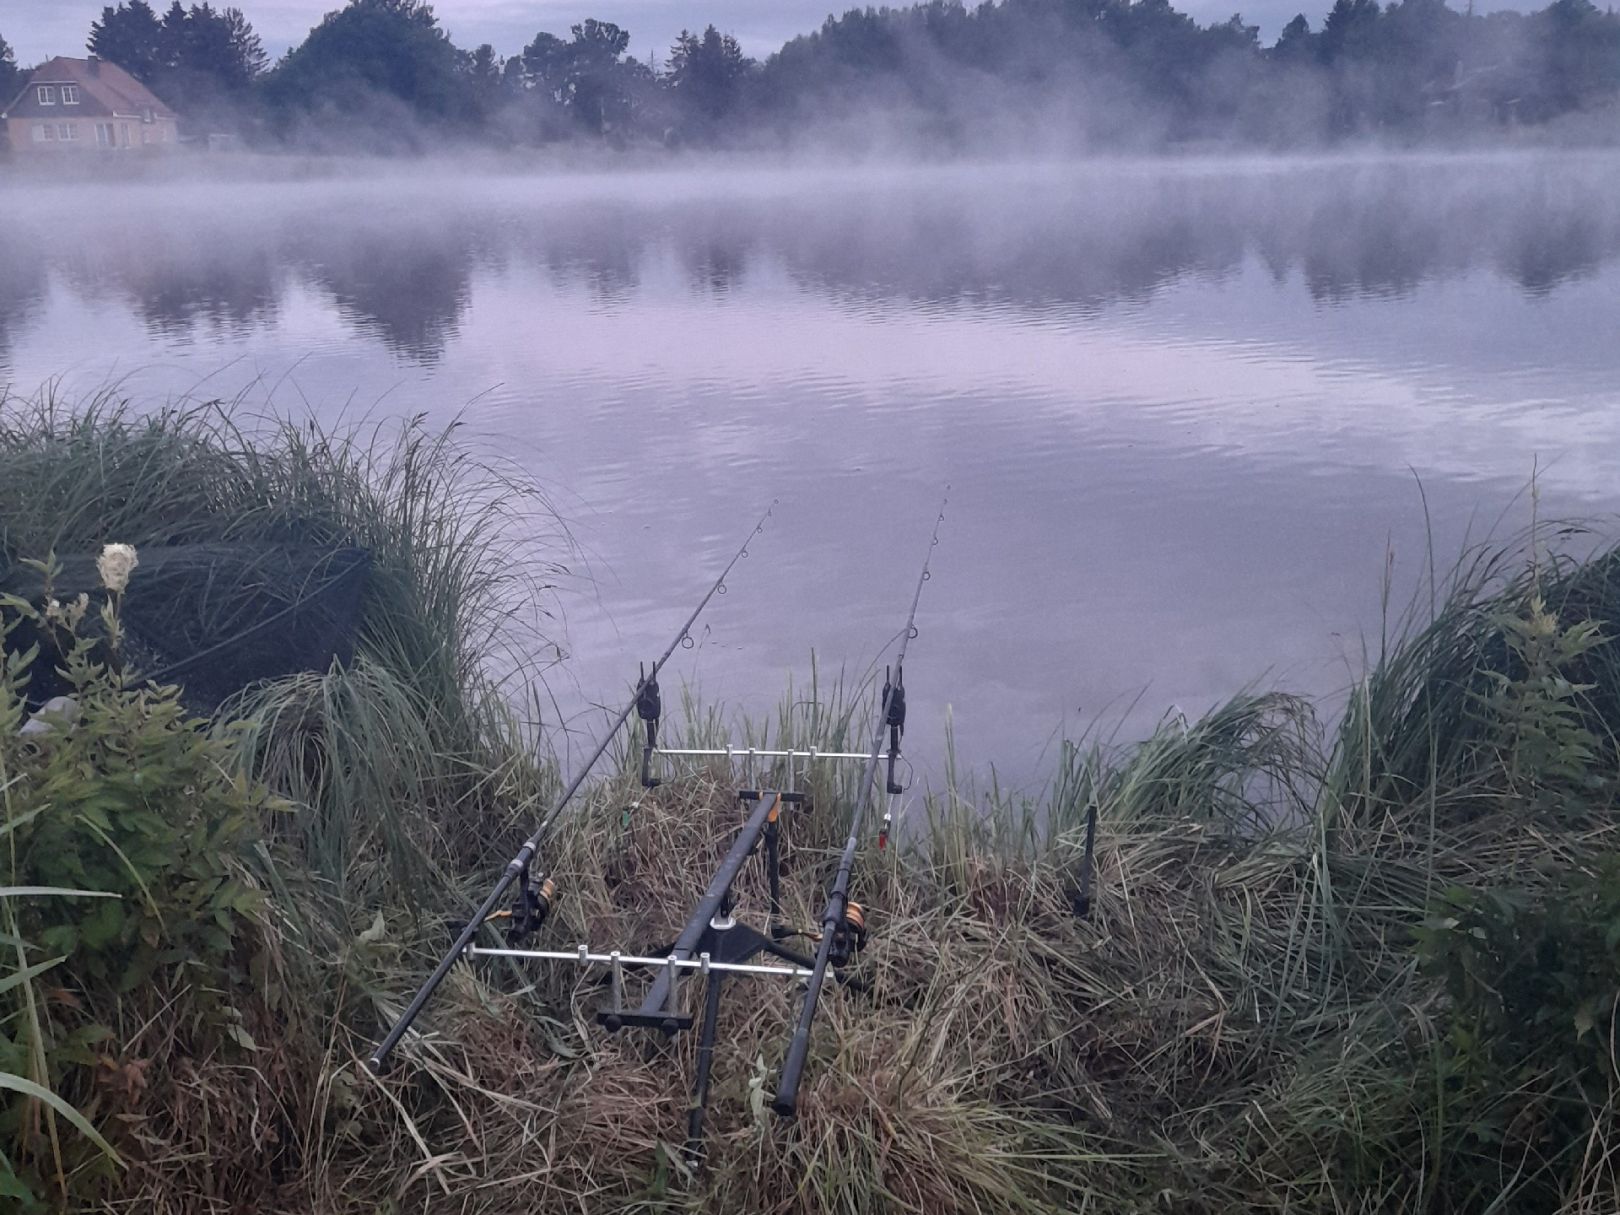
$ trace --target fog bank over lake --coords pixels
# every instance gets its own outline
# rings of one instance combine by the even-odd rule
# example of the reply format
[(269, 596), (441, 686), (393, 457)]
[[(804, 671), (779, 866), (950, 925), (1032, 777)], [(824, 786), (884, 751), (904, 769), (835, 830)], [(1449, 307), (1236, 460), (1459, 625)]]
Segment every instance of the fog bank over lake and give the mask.
[(1024, 781), (1045, 771), (1044, 745), (1098, 717), (1140, 735), (1172, 705), (1194, 714), (1254, 681), (1330, 697), (1353, 676), (1364, 635), (1377, 638), (1386, 555), (1404, 597), (1427, 564), (1424, 498), (1439, 555), (1448, 561), (1465, 537), (1529, 523), (1528, 481), (1537, 467), (1542, 514), (1609, 515), (1620, 501), (1620, 155), (1553, 153), (769, 172), (728, 170), (528, 176), (432, 165), (292, 183), (0, 185), (0, 383), (29, 394), (56, 377), (70, 397), (116, 381), (143, 403), (199, 393), (323, 417), (455, 416), (547, 487), (580, 540), (584, 579), (561, 590), (556, 694), (567, 709), (619, 697), (772, 496), (777, 515), (665, 686), (691, 677), (706, 696), (761, 713), (818, 661), (863, 675), (900, 624), (942, 486), (954, 489), (907, 674), (918, 768), (935, 775), (948, 705), (964, 760)]

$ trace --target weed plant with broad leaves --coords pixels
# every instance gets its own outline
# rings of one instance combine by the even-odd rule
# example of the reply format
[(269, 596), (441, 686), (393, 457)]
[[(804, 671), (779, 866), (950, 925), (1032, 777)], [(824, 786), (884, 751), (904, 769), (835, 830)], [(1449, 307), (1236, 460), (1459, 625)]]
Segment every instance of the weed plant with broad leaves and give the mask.
[[(256, 976), (265, 974), (264, 896), (248, 872), (249, 856), (284, 803), (230, 772), (229, 746), (186, 715), (175, 688), (126, 687), (117, 660), (118, 598), (136, 568), (134, 551), (110, 545), (105, 557), (99, 640), (81, 635), (88, 604), (61, 604), (51, 595), (52, 563), (37, 563), (47, 586), (43, 602), (0, 597), (0, 632), (7, 641), (26, 624), (35, 640), (25, 651), (9, 646), (0, 686), (0, 793), (6, 965), (0, 972), (0, 1068), (31, 1086), (11, 1086), (0, 1109), (0, 1192), (26, 1210), (47, 1203), (70, 1207), (104, 1192), (120, 1163), (137, 1168), (173, 1144), (168, 1126), (189, 1101), (179, 1052), (193, 1059), (227, 1058), (248, 1074), (262, 1061), (255, 1035), (274, 1010)], [(57, 665), (71, 688), (70, 708), (30, 716), (24, 696), (33, 663)]]
[(1594, 620), (1562, 622), (1536, 586), (1517, 609), (1508, 603), (1490, 617), (1511, 655), (1505, 669), (1489, 671), (1490, 690), (1477, 698), (1486, 733), (1481, 741), (1497, 776), (1487, 788), (1504, 813), (1494, 818), (1515, 837), (1514, 865), (1499, 884), (1448, 887), (1416, 934), (1423, 970), (1443, 983), (1448, 1006), (1435, 1054), (1434, 1126), (1446, 1137), (1437, 1180), (1458, 1210), (1485, 1204), (1514, 1177), (1516, 1211), (1559, 1212), (1570, 1197), (1571, 1179), (1612, 1160), (1620, 1081), (1616, 1058), (1617, 998), (1620, 994), (1620, 855), (1608, 849), (1572, 864), (1545, 841), (1613, 807), (1617, 755), (1613, 736), (1597, 731), (1587, 696), (1598, 687), (1574, 676), (1608, 640)]

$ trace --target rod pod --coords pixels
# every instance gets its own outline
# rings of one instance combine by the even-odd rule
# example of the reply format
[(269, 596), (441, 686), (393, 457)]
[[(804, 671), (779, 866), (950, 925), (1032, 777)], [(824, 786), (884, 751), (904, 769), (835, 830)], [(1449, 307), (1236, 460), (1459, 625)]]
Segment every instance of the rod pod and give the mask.
[(505, 867), (499, 879), (376, 1049), (367, 1062), (372, 1071), (378, 1074), (418, 1015), (472, 941), (509, 887), (517, 880), (529, 881), (528, 872), (540, 844), (609, 747), (614, 737), (641, 703), (649, 684), (655, 688), (658, 674), (679, 646), (689, 638), (689, 631), (739, 560), (748, 555), (748, 544), (763, 531), (779, 499), (773, 499), (739, 547), (695, 607), (647, 674), (639, 680), (635, 693), (614, 720), (586, 762), (536, 828)]

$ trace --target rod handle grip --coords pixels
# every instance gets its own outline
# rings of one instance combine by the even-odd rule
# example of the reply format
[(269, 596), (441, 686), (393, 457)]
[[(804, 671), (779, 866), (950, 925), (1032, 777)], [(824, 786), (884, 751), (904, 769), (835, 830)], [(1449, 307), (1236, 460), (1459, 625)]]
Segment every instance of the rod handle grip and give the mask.
[(786, 1120), (796, 1116), (797, 1099), (801, 1080), (808, 1053), (809, 1033), (805, 1027), (801, 1026), (794, 1032), (780, 1076), (777, 1093), (772, 1103), (773, 1112)]

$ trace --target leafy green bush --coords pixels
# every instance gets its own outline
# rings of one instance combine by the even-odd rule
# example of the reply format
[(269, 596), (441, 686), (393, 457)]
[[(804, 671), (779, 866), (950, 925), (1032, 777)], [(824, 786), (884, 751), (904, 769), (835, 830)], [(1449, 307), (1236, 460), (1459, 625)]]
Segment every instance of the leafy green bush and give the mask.
[(1478, 698), (1489, 733), (1489, 745), (1500, 774), (1500, 787), (1521, 813), (1585, 809), (1610, 776), (1598, 766), (1604, 743), (1590, 726), (1583, 699), (1596, 685), (1577, 681), (1575, 674), (1585, 658), (1608, 641), (1594, 620), (1565, 625), (1549, 610), (1538, 588), (1518, 610), (1503, 609), (1490, 616), (1511, 655), (1507, 670), (1485, 670), (1490, 689)]
[(1515, 1178), (1513, 1210), (1560, 1210), (1580, 1157), (1611, 1112), (1618, 1092), (1614, 1039), (1620, 982), (1620, 856), (1610, 856), (1592, 873), (1580, 873), (1533, 890), (1450, 890), (1421, 932), (1421, 954), (1426, 969), (1442, 980), (1452, 1006), (1438, 1061), (1446, 1121), (1457, 1142), (1449, 1155), (1452, 1202), (1465, 1209), (1464, 1192), (1485, 1197), (1503, 1192), (1505, 1179)]
[(1562, 623), (1536, 590), (1516, 609), (1506, 606), (1491, 617), (1510, 655), (1508, 669), (1489, 671), (1490, 691), (1480, 697), (1488, 799), (1504, 812), (1492, 820), (1511, 861), (1506, 883), (1448, 887), (1417, 933), (1424, 971), (1441, 982), (1449, 1007), (1436, 1052), (1436, 1124), (1448, 1141), (1439, 1154), (1447, 1207), (1465, 1210), (1510, 1195), (1515, 1211), (1563, 1210), (1579, 1183), (1581, 1160), (1612, 1116), (1617, 1087), (1614, 1039), (1620, 982), (1620, 854), (1569, 857), (1557, 845), (1571, 827), (1604, 816), (1613, 799), (1612, 742), (1594, 730), (1582, 699), (1595, 685), (1576, 682), (1571, 674), (1607, 641), (1594, 622)]
[[(263, 899), (245, 867), (278, 803), (262, 789), (232, 775), (228, 746), (186, 717), (175, 689), (129, 689), (95, 644), (78, 636), (89, 604), (61, 605), (48, 597), (44, 604), (0, 598), (0, 639), (8, 639), (25, 623), (39, 641), (7, 656), (0, 679), (0, 791), (6, 888), (20, 893), (3, 901), (8, 965), (0, 973), (0, 1069), (57, 1094), (54, 1103), (15, 1085), (0, 1113), (0, 1193), (27, 1204), (53, 1191), (62, 1202), (101, 1186), (113, 1157), (101, 1144), (60, 1134), (55, 1121), (64, 1097), (89, 1114), (116, 1114), (130, 1143), (149, 1081), (125, 1085), (121, 1103), (104, 1080), (129, 1065), (126, 1022), (162, 1017), (187, 1038), (194, 1054), (255, 1049), (242, 1006), (252, 1001)], [(57, 662), (73, 689), (73, 706), (29, 729), (24, 690), (36, 662)], [(109, 591), (102, 610), (103, 636), (117, 640), (117, 591)], [(89, 899), (73, 891), (115, 896)]]

